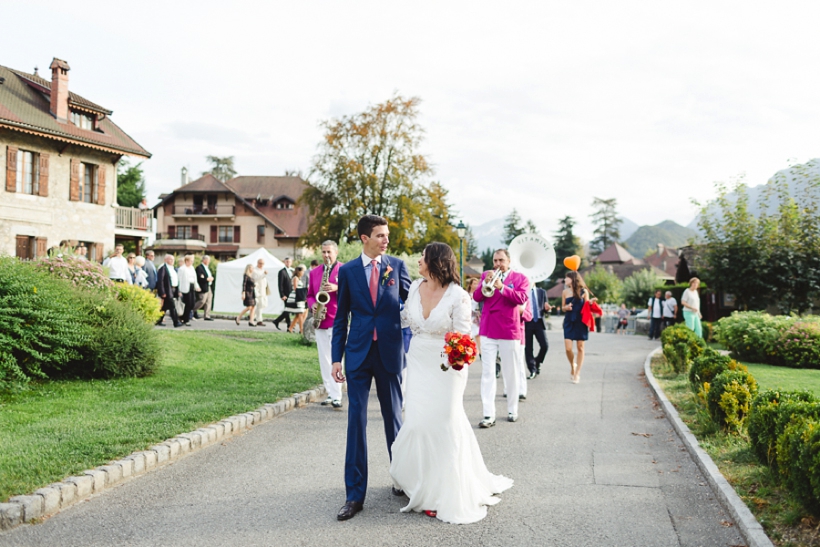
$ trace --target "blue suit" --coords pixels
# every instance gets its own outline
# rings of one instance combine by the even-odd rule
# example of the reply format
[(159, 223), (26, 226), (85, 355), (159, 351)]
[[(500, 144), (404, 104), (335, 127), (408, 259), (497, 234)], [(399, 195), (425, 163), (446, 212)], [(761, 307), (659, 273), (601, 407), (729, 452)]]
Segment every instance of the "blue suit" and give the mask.
[[(333, 327), (332, 350), (332, 362), (341, 362), (344, 355), (349, 399), (345, 476), (347, 501), (364, 502), (367, 486), (367, 455), (366, 432), (368, 402), (372, 381), (375, 380), (386, 436), (388, 451), (392, 458), (391, 447), (401, 426), (401, 376), (405, 363), (404, 347), (400, 315), (400, 302), (406, 300), (410, 284), (410, 278), (405, 263), (398, 258), (382, 255), (376, 304), (373, 303), (365, 270), (360, 257), (340, 266), (338, 277), (338, 308)], [(379, 338), (373, 342), (374, 328)], [(388, 266), (393, 269), (388, 274)]]

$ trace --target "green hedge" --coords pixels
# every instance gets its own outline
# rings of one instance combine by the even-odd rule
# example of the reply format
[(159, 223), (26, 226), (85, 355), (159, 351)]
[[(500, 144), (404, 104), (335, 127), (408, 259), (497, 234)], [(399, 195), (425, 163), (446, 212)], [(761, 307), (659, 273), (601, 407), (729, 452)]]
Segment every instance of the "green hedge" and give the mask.
[(705, 342), (697, 336), (683, 324), (678, 324), (664, 329), (661, 335), (661, 341), (664, 355), (667, 360), (673, 367), (676, 372), (681, 373), (686, 372), (693, 359), (697, 357), (703, 352), (706, 347)]
[(749, 414), (752, 401), (758, 390), (757, 383), (752, 375), (746, 371), (740, 370), (726, 370), (717, 375), (709, 385), (706, 397), (709, 412), (716, 424), (732, 433), (740, 433)]
[(777, 440), (777, 452), (778, 474), (785, 487), (810, 511), (816, 515), (820, 514), (820, 422), (815, 418), (810, 418), (794, 414)]
[[(751, 448), (760, 462), (771, 467), (775, 470), (777, 466), (776, 453), (777, 438), (795, 410), (795, 406), (788, 403), (815, 403), (815, 398), (813, 394), (807, 391), (796, 391), (766, 390), (761, 392), (754, 398), (747, 425)], [(810, 412), (814, 407), (810, 405), (799, 405), (798, 413), (802, 410)], [(781, 412), (785, 406), (786, 410)]]
[(704, 386), (705, 384), (709, 384), (721, 373), (728, 370), (740, 370), (748, 373), (748, 368), (727, 356), (707, 347), (702, 354), (693, 360), (692, 365), (689, 371), (689, 380), (692, 390), (696, 395), (702, 391), (708, 392), (708, 385)]
[(720, 319), (715, 326), (714, 331), (715, 339), (726, 347), (739, 359), (754, 362), (808, 368), (820, 368), (820, 318), (814, 317), (773, 316), (763, 312), (733, 312), (731, 316)]

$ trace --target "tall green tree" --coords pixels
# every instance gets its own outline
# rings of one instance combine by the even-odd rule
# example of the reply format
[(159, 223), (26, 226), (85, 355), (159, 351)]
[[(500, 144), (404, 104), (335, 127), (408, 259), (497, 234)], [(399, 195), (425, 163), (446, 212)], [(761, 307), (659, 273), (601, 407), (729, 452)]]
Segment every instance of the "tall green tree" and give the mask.
[(531, 219), (529, 219), (525, 224), (524, 229), (524, 233), (539, 235), (540, 235), (540, 233), (537, 227)]
[(143, 171), (141, 167), (142, 162), (135, 165), (130, 165), (128, 161), (124, 158), (118, 163), (117, 176), (117, 201), (120, 206), (136, 208), (146, 196), (145, 191), (145, 180)]
[(522, 225), (522, 220), (520, 215), (516, 209), (513, 209), (504, 220), (503, 244), (509, 245), (512, 240), (519, 235), (525, 232), (525, 228)]
[(624, 285), (615, 273), (609, 271), (599, 264), (584, 276), (584, 281), (594, 296), (598, 298), (601, 303), (620, 303), (621, 293)]
[(590, 216), (595, 226), (594, 237), (590, 243), (590, 251), (594, 254), (599, 254), (613, 243), (617, 242), (620, 238), (619, 226), (622, 222), (617, 213), (617, 202), (616, 198), (604, 199), (595, 197), (592, 203), (592, 207), (596, 210)]
[(466, 225), (465, 242), (465, 259), (470, 259), (478, 256), (478, 249), (477, 242), (475, 238), (474, 234), (470, 225)]
[[(423, 206), (419, 214), (420, 230), (414, 230), (418, 235), (416, 239), (408, 243), (413, 252), (421, 252), (427, 243), (436, 241), (451, 245), (457, 257), (459, 253), (459, 240), (451, 214), (451, 205), (448, 200), (448, 190), (437, 182), (432, 182), (423, 191)], [(402, 233), (407, 233), (411, 230), (403, 230)]]
[(484, 264), (485, 271), (489, 271), (494, 269), (493, 266), (493, 259), (494, 249), (490, 248), (487, 248), (482, 252), (480, 257)]
[(646, 307), (649, 299), (654, 293), (656, 287), (660, 284), (660, 280), (651, 269), (644, 269), (634, 273), (623, 281), (622, 288), (622, 298), (628, 306), (632, 306), (640, 308)]
[(557, 230), (554, 234), (554, 248), (556, 255), (556, 267), (550, 279), (554, 283), (564, 278), (569, 270), (563, 265), (563, 259), (567, 257), (580, 254), (580, 241), (573, 231), (576, 222), (570, 215), (559, 219), (559, 226)]
[(211, 164), (211, 169), (202, 173), (202, 175), (210, 174), (222, 182), (225, 182), (235, 177), (237, 174), (234, 164), (234, 157), (232, 156), (225, 157), (207, 156), (206, 161)]

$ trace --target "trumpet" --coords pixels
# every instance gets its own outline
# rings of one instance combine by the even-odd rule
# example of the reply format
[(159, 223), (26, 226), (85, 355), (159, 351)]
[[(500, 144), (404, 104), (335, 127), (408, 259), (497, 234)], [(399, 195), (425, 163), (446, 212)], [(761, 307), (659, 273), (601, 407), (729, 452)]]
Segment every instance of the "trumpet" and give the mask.
[[(327, 291), (321, 290), (316, 294), (316, 302), (317, 302), (313, 317), (314, 328), (318, 329), (322, 321), (326, 318), (327, 312), (326, 306), (330, 301), (330, 295)], [(324, 270), (321, 285), (319, 286), (323, 286), (328, 283), (331, 267), (330, 257), (325, 260)]]
[(486, 276), (483, 282), (481, 290), (484, 297), (488, 298), (492, 297), (496, 290), (494, 286), (496, 281), (504, 274), (500, 269), (496, 269), (492, 275)]

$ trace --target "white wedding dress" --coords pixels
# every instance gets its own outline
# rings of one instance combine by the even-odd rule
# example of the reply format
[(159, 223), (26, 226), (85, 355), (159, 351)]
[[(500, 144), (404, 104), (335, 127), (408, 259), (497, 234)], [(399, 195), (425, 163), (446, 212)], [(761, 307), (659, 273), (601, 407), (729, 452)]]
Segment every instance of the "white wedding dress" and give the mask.
[(445, 522), (463, 524), (477, 522), (487, 515), (487, 506), (496, 504), (501, 500), (493, 495), (512, 487), (512, 479), (492, 474), (487, 470), (474, 433), (464, 410), (463, 399), (469, 366), (459, 371), (441, 369), (445, 332), (470, 333), (471, 311), (469, 295), (455, 283), (450, 285), (439, 303), (424, 320), (418, 287), (424, 280), (417, 280), (412, 284), (402, 316), (402, 327), (410, 327), (413, 334), (407, 358), (404, 422), (393, 445), (390, 472), (395, 486), (407, 494), (409, 502), (401, 511), (437, 511), (437, 518)]

